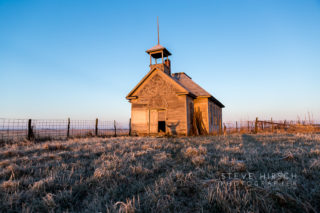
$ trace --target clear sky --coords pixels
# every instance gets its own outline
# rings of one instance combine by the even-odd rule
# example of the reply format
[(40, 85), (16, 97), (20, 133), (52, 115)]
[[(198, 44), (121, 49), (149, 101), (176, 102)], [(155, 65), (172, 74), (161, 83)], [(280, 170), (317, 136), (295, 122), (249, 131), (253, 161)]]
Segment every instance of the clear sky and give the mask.
[(52, 118), (91, 119), (98, 118), (109, 120), (127, 121), (130, 116), (130, 105), (125, 97), (129, 92), (149, 70), (149, 58), (145, 50), (157, 44), (156, 16), (160, 21), (160, 43), (173, 53), (171, 59), (173, 72), (185, 72), (226, 106), (223, 119), (228, 121), (253, 119), (257, 116), (261, 118), (290, 119), (304, 118), (309, 112), (316, 120), (320, 120), (320, 0), (223, 0), (201, 1), (108, 1), (58, 0), (54, 1), (14, 0), (0, 0), (0, 117), (11, 118)]

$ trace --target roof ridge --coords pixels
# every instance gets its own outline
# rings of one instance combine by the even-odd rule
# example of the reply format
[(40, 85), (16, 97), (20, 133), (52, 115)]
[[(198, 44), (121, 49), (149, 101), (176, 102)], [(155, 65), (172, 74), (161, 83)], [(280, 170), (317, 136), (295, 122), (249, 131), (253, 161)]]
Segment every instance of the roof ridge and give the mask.
[(172, 75), (179, 74), (183, 74), (189, 78), (192, 79), (189, 75), (184, 72), (175, 72), (177, 73), (172, 73)]
[[(192, 80), (190, 76), (183, 72), (178, 72), (180, 73), (173, 73), (173, 78), (189, 91), (189, 92), (193, 94), (197, 97), (207, 97), (214, 101), (214, 102), (222, 107), (224, 107), (224, 105), (220, 102), (211, 94), (194, 81)], [(186, 77), (181, 77), (184, 76)]]

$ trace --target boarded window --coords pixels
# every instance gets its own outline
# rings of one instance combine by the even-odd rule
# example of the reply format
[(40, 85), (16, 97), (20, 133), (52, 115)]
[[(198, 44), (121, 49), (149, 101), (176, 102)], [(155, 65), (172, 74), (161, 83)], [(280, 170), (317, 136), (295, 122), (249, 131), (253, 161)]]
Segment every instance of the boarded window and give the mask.
[(132, 122), (135, 124), (145, 124), (147, 121), (148, 120), (147, 115), (148, 115), (147, 110), (141, 109), (134, 109), (132, 112)]
[(159, 110), (158, 113), (158, 121), (165, 121), (166, 116), (165, 113), (166, 115), (165, 111), (166, 110)]
[(150, 110), (150, 124), (149, 122), (150, 128), (150, 133), (157, 133), (158, 131), (158, 114), (157, 110)]

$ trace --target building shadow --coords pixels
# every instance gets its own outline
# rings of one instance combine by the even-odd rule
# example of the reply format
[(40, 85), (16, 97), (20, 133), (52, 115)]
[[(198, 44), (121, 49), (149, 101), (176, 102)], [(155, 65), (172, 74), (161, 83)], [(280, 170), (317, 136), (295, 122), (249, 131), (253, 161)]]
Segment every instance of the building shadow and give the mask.
[(177, 135), (177, 130), (176, 130), (178, 125), (180, 124), (180, 121), (179, 121), (175, 123), (171, 123), (169, 124), (168, 122), (167, 127), (169, 128), (172, 135)]

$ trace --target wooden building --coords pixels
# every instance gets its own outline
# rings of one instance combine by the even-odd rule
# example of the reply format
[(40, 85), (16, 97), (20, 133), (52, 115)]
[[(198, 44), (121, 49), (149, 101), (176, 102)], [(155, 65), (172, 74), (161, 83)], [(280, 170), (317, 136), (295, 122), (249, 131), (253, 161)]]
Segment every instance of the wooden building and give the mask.
[(131, 133), (135, 135), (154, 135), (158, 134), (179, 135), (190, 135), (194, 131), (195, 121), (195, 113), (200, 113), (201, 121), (206, 133), (212, 133), (217, 132), (221, 129), (222, 119), (222, 109), (224, 105), (192, 80), (185, 72), (175, 73), (171, 73), (171, 63), (168, 57), (172, 54), (166, 48), (159, 44), (159, 39), (157, 45), (146, 51), (150, 56), (150, 70), (126, 97), (131, 104)]

